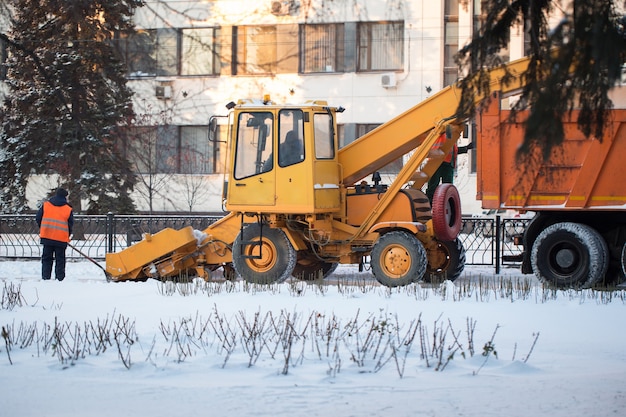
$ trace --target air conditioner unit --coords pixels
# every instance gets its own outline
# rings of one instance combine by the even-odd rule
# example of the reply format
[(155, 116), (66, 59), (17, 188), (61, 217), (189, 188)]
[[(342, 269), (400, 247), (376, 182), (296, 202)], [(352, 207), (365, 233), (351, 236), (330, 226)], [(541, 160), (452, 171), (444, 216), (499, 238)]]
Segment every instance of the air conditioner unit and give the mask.
[(283, 16), (290, 15), (293, 10), (295, 5), (293, 0), (281, 0), (279, 1), (272, 1), (270, 6), (270, 10), (273, 15), (279, 16)]
[(382, 87), (387, 88), (391, 88), (396, 87), (396, 74), (394, 73), (386, 73), (381, 75), (381, 83)]
[(170, 86), (157, 86), (155, 90), (155, 94), (157, 98), (162, 99), (170, 99), (172, 96), (172, 87)]

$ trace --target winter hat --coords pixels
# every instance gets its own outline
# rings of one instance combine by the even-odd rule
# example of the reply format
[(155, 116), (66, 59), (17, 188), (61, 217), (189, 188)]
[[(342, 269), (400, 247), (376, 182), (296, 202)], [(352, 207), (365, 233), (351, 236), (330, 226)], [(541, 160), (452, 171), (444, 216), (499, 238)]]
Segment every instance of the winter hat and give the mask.
[(68, 191), (63, 188), (58, 188), (56, 192), (56, 196), (59, 197), (67, 197), (69, 193), (68, 192)]

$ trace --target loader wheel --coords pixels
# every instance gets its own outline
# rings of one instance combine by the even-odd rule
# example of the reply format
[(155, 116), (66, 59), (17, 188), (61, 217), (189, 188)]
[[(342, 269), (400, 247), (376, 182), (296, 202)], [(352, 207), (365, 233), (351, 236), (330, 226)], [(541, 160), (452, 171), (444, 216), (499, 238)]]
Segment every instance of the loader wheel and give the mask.
[(381, 236), (375, 244), (372, 250), (370, 262), (374, 276), (380, 284), (390, 287), (404, 286), (422, 279), (427, 265), (426, 252), (422, 244), (415, 236), (403, 231), (394, 231)]
[(443, 241), (454, 241), (457, 237), (460, 231), (462, 224), (460, 197), (457, 188), (452, 184), (442, 184), (437, 187), (433, 196), (432, 209), (432, 214), (433, 228), (437, 239)]
[(540, 233), (532, 246), (531, 255), (532, 270), (539, 279), (558, 288), (588, 288), (603, 279), (608, 267), (608, 250), (606, 242), (596, 230), (586, 225), (568, 222), (554, 224), (546, 228)]
[(427, 254), (428, 260), (428, 265), (423, 281), (437, 283), (447, 280), (454, 281), (460, 276), (464, 269), (466, 258), (466, 253), (461, 241), (458, 238), (453, 241), (436, 241), (437, 247), (435, 250), (429, 250)]
[(319, 260), (303, 259), (297, 262), (292, 274), (295, 278), (307, 281), (326, 278), (336, 270), (338, 263), (323, 262)]
[(250, 224), (236, 237), (232, 248), (234, 268), (244, 280), (251, 283), (266, 284), (282, 282), (290, 276), (296, 263), (296, 252), (284, 232), (280, 229), (271, 228), (265, 225), (261, 228), (260, 224)]

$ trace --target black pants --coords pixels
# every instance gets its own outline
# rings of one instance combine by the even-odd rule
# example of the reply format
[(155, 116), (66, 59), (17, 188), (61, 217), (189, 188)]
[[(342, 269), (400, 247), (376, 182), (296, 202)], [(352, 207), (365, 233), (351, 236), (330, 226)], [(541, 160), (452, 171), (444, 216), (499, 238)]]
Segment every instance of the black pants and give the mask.
[(61, 282), (65, 277), (65, 272), (66, 258), (65, 254), (66, 248), (61, 246), (49, 245), (43, 245), (42, 262), (42, 278), (48, 281), (51, 277), (54, 260), (55, 262), (55, 278)]
[(426, 193), (432, 205), (432, 202), (436, 187), (441, 183), (453, 183), (455, 170), (451, 163), (443, 162), (438, 168), (428, 182)]

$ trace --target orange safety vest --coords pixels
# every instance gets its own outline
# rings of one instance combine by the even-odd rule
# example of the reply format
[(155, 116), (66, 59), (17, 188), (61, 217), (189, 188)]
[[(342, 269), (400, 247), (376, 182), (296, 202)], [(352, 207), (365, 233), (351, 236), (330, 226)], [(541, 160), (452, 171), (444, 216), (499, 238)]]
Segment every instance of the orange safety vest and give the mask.
[[(444, 162), (450, 163), (454, 168), (456, 165), (456, 158), (458, 150), (458, 147), (456, 143), (453, 146), (453, 147), (449, 153), (445, 156)], [(435, 143), (435, 148), (439, 148), (443, 145), (446, 140), (445, 132), (438, 137), (438, 138)]]
[(56, 206), (47, 201), (43, 205), (43, 215), (40, 230), (40, 237), (62, 242), (69, 242), (69, 229), (68, 222), (72, 209), (69, 205)]

